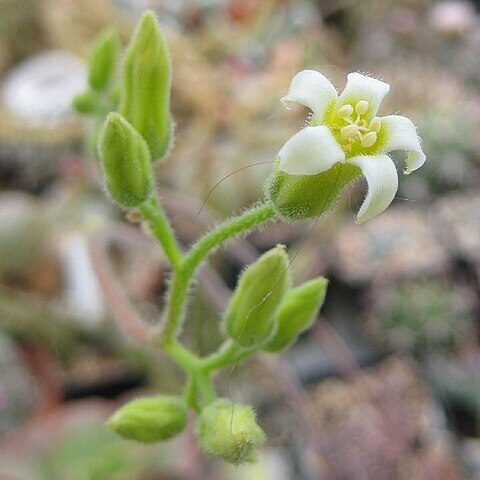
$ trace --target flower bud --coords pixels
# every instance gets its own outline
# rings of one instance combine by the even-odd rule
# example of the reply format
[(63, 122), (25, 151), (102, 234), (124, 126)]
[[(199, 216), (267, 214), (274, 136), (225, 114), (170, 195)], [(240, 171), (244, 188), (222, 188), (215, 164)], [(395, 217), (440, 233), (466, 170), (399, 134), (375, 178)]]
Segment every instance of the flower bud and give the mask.
[(76, 95), (73, 99), (73, 107), (78, 113), (85, 114), (92, 114), (98, 111), (98, 98), (94, 91), (87, 90)]
[(230, 302), (225, 315), (225, 331), (237, 344), (246, 347), (253, 347), (260, 346), (273, 336), (275, 327), (275, 313), (289, 285), (288, 258), (284, 247), (279, 245), (263, 255), (254, 263), (247, 268), (241, 275), (234, 294)]
[(165, 40), (157, 22), (155, 15), (152, 11), (148, 11), (142, 17), (126, 52), (123, 68), (123, 86), (121, 106), (120, 110), (123, 115), (145, 139), (150, 149), (152, 160), (157, 160), (165, 156), (170, 146), (172, 134), (172, 121), (170, 113), (171, 67), (169, 52)]
[(125, 405), (115, 412), (107, 422), (106, 426), (121, 436), (127, 439), (135, 440), (144, 443), (151, 443), (169, 439), (182, 432), (186, 425), (187, 421), (187, 411), (185, 403), (180, 398), (172, 396), (158, 396), (137, 399)]
[(266, 186), (268, 195), (278, 213), (287, 221), (298, 221), (318, 216), (329, 210), (342, 190), (350, 183), (360, 176), (361, 172), (358, 167), (348, 164), (336, 164), (328, 170), (315, 175), (291, 175), (277, 169), (269, 179)]
[(89, 61), (88, 82), (91, 88), (99, 92), (104, 90), (112, 83), (119, 56), (119, 43), (117, 35), (114, 31), (109, 31), (100, 37), (95, 43), (90, 53)]
[(154, 188), (149, 149), (146, 143), (137, 131), (118, 113), (111, 113), (106, 120), (99, 137), (98, 148), (105, 176), (107, 189), (114, 201), (124, 208), (138, 207), (152, 196)]
[(221, 457), (226, 461), (237, 465), (247, 462), (255, 462), (255, 450), (265, 442), (265, 434), (256, 422), (256, 416), (252, 407), (242, 404), (235, 404), (226, 399), (219, 399), (204, 408), (196, 422), (196, 436), (201, 447), (208, 455)]
[(309, 328), (314, 318), (316, 313), (321, 307), (325, 298), (328, 280), (320, 276), (319, 278), (309, 281), (287, 292), (277, 312), (277, 329), (275, 335), (263, 349), (272, 352), (277, 352), (290, 345), (297, 337), (301, 333)]

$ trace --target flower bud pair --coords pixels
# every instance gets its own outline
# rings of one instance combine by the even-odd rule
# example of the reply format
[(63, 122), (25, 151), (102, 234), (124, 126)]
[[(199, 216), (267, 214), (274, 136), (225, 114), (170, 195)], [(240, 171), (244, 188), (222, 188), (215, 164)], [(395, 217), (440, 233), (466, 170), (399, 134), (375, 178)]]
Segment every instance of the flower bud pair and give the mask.
[(137, 399), (125, 405), (115, 412), (105, 425), (109, 428), (125, 438), (138, 441), (144, 443), (151, 443), (166, 440), (171, 438), (182, 432), (186, 425), (187, 421), (187, 409), (185, 403), (180, 398), (172, 396), (158, 396)]
[(288, 257), (283, 246), (278, 246), (262, 256), (253, 264), (248, 267), (240, 277), (237, 287), (228, 307), (225, 318), (225, 330), (228, 335), (240, 348), (262, 348), (270, 352), (276, 352), (289, 346), (297, 337), (301, 333), (309, 327), (316, 313), (322, 305), (325, 297), (328, 282), (323, 276), (307, 282), (288, 291), (290, 283), (290, 277), (288, 267)]

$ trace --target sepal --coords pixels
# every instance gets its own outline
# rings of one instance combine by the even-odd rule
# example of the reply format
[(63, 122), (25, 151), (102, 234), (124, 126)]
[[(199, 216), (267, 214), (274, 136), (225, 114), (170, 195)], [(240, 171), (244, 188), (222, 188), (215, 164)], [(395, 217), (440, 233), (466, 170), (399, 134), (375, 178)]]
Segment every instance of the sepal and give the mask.
[(266, 186), (267, 194), (278, 213), (284, 220), (292, 222), (299, 221), (322, 215), (330, 209), (344, 188), (360, 176), (361, 170), (353, 165), (337, 163), (327, 170), (316, 175), (291, 175), (281, 171), (277, 168), (267, 181)]

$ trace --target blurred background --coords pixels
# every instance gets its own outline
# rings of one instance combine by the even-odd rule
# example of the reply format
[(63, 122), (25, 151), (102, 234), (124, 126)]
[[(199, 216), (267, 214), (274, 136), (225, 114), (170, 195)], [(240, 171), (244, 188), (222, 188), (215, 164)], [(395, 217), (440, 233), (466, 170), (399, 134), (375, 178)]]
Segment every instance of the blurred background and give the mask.
[[(0, 0), (0, 480), (208, 479), (289, 480), (443, 480), (480, 479), (480, 2), (464, 0)], [(205, 459), (197, 450), (190, 431), (164, 445), (142, 447), (119, 439), (104, 429), (103, 422), (120, 404), (140, 394), (181, 391), (182, 375), (165, 357), (120, 334), (110, 309), (128, 296), (145, 317), (158, 321), (168, 270), (163, 257), (132, 216), (127, 217), (105, 197), (99, 168), (86, 139), (93, 126), (70, 109), (71, 98), (86, 87), (85, 59), (92, 41), (107, 28), (116, 27), (125, 44), (137, 19), (146, 8), (154, 8), (170, 44), (174, 66), (173, 107), (176, 124), (176, 145), (166, 164), (157, 169), (159, 190), (182, 243), (187, 247), (206, 227), (261, 198), (271, 161), (285, 141), (305, 123), (305, 110), (284, 111), (279, 103), (293, 75), (304, 67), (321, 70), (341, 90), (349, 71), (368, 71), (392, 85), (380, 114), (404, 113), (417, 124), (427, 158), (426, 166), (408, 177), (401, 176), (398, 196), (385, 214), (358, 228), (352, 219), (363, 199), (366, 185), (359, 184), (340, 199), (334, 211), (318, 222), (273, 226), (236, 243), (215, 255), (195, 288), (184, 340), (198, 353), (208, 353), (220, 343), (219, 317), (241, 268), (277, 242), (288, 245), (297, 282), (325, 274), (331, 281), (325, 306), (313, 329), (281, 357), (259, 356), (217, 377), (218, 390), (241, 402), (254, 404), (269, 439), (255, 465), (237, 468)], [(114, 287), (104, 294), (99, 282), (113, 282)]]

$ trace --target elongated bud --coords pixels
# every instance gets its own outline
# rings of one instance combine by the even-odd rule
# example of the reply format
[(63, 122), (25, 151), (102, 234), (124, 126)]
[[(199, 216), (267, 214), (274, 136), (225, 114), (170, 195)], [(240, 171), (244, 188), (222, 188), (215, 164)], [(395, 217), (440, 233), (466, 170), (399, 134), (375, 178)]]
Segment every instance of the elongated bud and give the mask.
[(241, 275), (234, 294), (229, 304), (225, 317), (225, 331), (236, 343), (244, 347), (252, 347), (261, 346), (273, 336), (275, 327), (275, 313), (289, 285), (288, 257), (283, 246), (277, 246), (263, 255), (253, 264), (248, 267)]
[(265, 434), (257, 424), (255, 412), (249, 405), (235, 404), (226, 399), (220, 399), (204, 408), (196, 422), (196, 433), (198, 441), (201, 447), (208, 455), (221, 457), (228, 462), (238, 465), (243, 463), (255, 461), (255, 450), (265, 442)]
[(350, 183), (359, 177), (361, 173), (360, 169), (350, 164), (337, 164), (328, 170), (316, 175), (291, 175), (277, 169), (268, 180), (266, 185), (267, 193), (278, 213), (287, 221), (298, 221), (318, 216), (328, 211), (332, 206), (343, 189)]
[(187, 410), (184, 402), (180, 398), (172, 396), (158, 396), (154, 397), (137, 399), (125, 405), (115, 412), (105, 425), (109, 428), (124, 438), (138, 441), (144, 443), (151, 443), (169, 439), (182, 432), (186, 425), (187, 421)]
[(155, 15), (152, 11), (148, 11), (142, 17), (127, 50), (123, 67), (123, 86), (121, 106), (121, 113), (136, 129), (146, 141), (149, 147), (154, 161), (164, 157), (170, 146), (172, 134), (172, 121), (170, 112), (171, 66), (169, 52), (165, 40), (157, 22)]
[(328, 280), (320, 276), (319, 278), (309, 281), (287, 292), (277, 312), (277, 329), (275, 335), (264, 348), (266, 350), (270, 352), (277, 352), (288, 346), (297, 338), (299, 334), (308, 329), (314, 319), (317, 312), (323, 304), (325, 298)]
[(109, 31), (103, 35), (96, 41), (91, 50), (89, 59), (88, 82), (91, 88), (99, 92), (104, 90), (111, 85), (114, 78), (119, 56), (119, 42), (117, 34), (113, 31)]
[(149, 149), (146, 143), (137, 131), (118, 113), (111, 113), (107, 118), (100, 134), (98, 144), (99, 153), (104, 171), (107, 189), (114, 201), (124, 208), (131, 208), (139, 206), (150, 198), (154, 190), (153, 176), (151, 166)]

